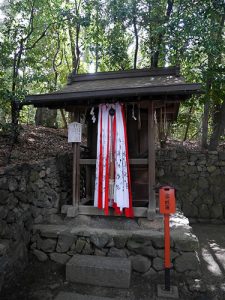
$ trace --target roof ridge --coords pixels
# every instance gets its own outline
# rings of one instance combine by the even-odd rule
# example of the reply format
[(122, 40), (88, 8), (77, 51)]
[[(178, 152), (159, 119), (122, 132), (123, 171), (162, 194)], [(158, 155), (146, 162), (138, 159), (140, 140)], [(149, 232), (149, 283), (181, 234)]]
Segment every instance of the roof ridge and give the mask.
[(68, 84), (71, 84), (75, 82), (86, 81), (90, 81), (110, 79), (127, 78), (137, 77), (154, 76), (171, 75), (176, 76), (180, 76), (180, 67), (178, 66), (173, 66), (169, 67), (152, 68), (134, 69), (117, 71), (101, 72), (94, 73), (78, 74), (74, 74), (74, 72), (71, 73), (68, 78)]

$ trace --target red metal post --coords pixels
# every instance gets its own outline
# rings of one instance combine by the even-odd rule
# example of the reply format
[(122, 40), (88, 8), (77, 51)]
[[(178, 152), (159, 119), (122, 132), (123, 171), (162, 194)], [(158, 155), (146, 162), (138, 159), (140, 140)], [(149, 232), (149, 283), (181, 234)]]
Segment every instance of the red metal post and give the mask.
[(170, 235), (169, 218), (169, 214), (165, 214), (164, 217), (164, 255), (165, 273), (165, 290), (170, 291), (170, 270), (171, 266), (170, 257)]
[(164, 239), (165, 251), (165, 259), (164, 257), (165, 264), (165, 268), (169, 268), (171, 267), (170, 256), (170, 235), (169, 218), (169, 214), (165, 214), (164, 217), (164, 234), (165, 238), (164, 236), (165, 241)]
[(167, 186), (160, 188), (159, 194), (160, 200), (160, 213), (164, 214), (164, 255), (165, 275), (165, 289), (166, 291), (170, 291), (170, 270), (171, 266), (170, 255), (170, 228), (169, 223), (170, 213), (175, 213), (176, 209), (175, 200), (175, 192), (174, 188)]

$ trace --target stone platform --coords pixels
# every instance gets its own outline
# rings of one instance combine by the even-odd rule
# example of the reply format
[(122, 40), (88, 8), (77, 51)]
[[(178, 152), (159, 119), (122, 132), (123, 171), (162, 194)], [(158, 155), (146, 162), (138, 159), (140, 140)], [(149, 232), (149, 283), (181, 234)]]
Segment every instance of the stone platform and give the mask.
[(113, 298), (104, 297), (100, 297), (89, 295), (84, 295), (76, 293), (62, 292), (60, 292), (54, 300), (109, 300)]
[[(39, 224), (33, 226), (33, 234), (31, 238), (32, 242), (30, 248), (33, 253), (39, 260), (44, 261), (49, 259), (62, 264), (66, 264), (75, 254), (127, 258), (131, 261), (132, 270), (147, 276), (158, 276), (164, 273), (164, 237), (163, 220), (162, 216), (158, 216), (153, 222), (146, 219), (128, 219), (117, 217), (113, 218), (99, 217), (78, 216), (71, 220), (65, 220), (60, 224)], [(196, 252), (199, 246), (197, 237), (193, 234), (187, 218), (184, 217), (182, 213), (179, 212), (171, 217), (170, 225), (171, 229), (171, 246), (172, 274), (195, 277), (199, 277), (199, 261)]]
[(88, 255), (82, 255), (76, 254), (67, 262), (66, 267), (66, 280), (70, 282), (74, 282), (99, 286), (111, 287), (120, 288), (129, 288), (130, 284), (131, 276), (131, 262), (128, 258), (112, 257), (108, 257)]

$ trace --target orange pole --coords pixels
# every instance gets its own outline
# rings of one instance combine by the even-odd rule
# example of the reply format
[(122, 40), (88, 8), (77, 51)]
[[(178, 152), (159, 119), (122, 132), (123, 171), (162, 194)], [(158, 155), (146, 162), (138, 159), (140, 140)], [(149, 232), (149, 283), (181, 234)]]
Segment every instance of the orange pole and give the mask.
[(165, 262), (165, 268), (169, 268), (171, 267), (170, 256), (170, 235), (169, 218), (169, 214), (165, 214), (164, 217), (164, 236), (165, 234), (164, 240), (165, 246), (164, 244), (165, 250), (165, 255), (164, 260), (165, 258), (164, 264)]

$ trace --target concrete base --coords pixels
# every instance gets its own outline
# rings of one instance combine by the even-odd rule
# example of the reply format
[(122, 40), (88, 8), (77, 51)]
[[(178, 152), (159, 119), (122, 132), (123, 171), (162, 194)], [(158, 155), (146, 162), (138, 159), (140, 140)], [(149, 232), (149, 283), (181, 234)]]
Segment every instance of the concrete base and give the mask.
[(129, 288), (131, 275), (131, 262), (128, 258), (106, 257), (87, 255), (74, 255), (72, 259), (66, 264), (66, 277), (67, 281), (93, 285), (100, 286), (104, 286), (120, 288)]
[(101, 297), (89, 295), (84, 295), (75, 293), (61, 292), (60, 292), (54, 300), (109, 300), (113, 298), (104, 297)]
[(72, 206), (68, 206), (67, 211), (67, 217), (69, 218), (73, 218), (77, 216), (78, 214), (78, 207)]
[(159, 298), (174, 299), (179, 299), (179, 297), (178, 288), (176, 286), (172, 286), (170, 287), (170, 291), (166, 291), (164, 285), (157, 285), (157, 295)]

